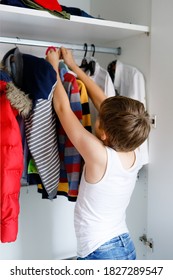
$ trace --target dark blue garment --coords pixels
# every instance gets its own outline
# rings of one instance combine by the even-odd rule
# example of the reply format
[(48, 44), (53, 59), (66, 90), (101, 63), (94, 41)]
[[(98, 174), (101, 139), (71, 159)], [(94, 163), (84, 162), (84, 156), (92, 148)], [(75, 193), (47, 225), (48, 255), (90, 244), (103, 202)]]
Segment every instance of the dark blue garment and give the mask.
[(18, 114), (17, 118), (16, 118), (19, 125), (22, 141), (23, 152), (24, 166), (22, 175), (21, 180), (21, 186), (25, 186), (29, 185), (28, 178), (28, 171), (27, 173), (28, 165), (28, 158), (29, 150), (28, 145), (26, 140), (25, 129), (24, 119), (20, 116)]
[[(8, 51), (4, 56), (2, 60), (2, 64), (5, 65), (11, 75), (13, 81), (15, 85), (25, 92), (34, 102), (39, 99), (49, 99), (49, 95), (51, 91), (53, 86), (57, 81), (56, 76), (56, 72), (53, 68), (52, 65), (43, 58), (41, 58), (28, 54), (24, 54), (19, 51), (19, 48), (16, 47)], [(13, 62), (10, 61), (13, 56)]]
[(0, 80), (3, 81), (8, 82), (12, 81), (12, 79), (7, 72), (6, 72), (2, 70), (0, 70)]
[(45, 58), (40, 58), (32, 55), (26, 54), (22, 54), (23, 60), (23, 70), (22, 89), (23, 91), (28, 93), (30, 97), (33, 101), (35, 101), (41, 98), (42, 99), (49, 99), (49, 95), (52, 90), (52, 88), (56, 81), (56, 73), (51, 64), (44, 59)]
[(2, 0), (1, 3), (2, 4), (14, 6), (22, 7), (26, 8), (27, 7), (22, 1), (18, 0)]
[(78, 8), (74, 7), (68, 7), (61, 5), (62, 9), (68, 13), (72, 15), (80, 16), (85, 17), (93, 18), (94, 17), (84, 11)]

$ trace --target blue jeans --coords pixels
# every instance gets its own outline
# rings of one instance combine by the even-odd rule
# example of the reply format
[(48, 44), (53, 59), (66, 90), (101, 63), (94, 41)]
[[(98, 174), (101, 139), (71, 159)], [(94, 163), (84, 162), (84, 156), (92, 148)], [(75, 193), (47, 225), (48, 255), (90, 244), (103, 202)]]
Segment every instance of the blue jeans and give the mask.
[(84, 258), (77, 257), (79, 258), (76, 259), (81, 260), (134, 260), (136, 259), (136, 255), (135, 248), (133, 242), (130, 237), (128, 233), (124, 233), (126, 234), (123, 234), (110, 240), (102, 245), (97, 249), (93, 252)]

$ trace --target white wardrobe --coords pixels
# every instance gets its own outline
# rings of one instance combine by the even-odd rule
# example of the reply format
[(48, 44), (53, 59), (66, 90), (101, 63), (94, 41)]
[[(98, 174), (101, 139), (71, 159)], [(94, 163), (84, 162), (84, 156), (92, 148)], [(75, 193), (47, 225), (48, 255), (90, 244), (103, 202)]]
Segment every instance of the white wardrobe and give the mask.
[[(173, 111), (173, 105), (172, 82), (173, 72), (172, 68), (173, 58), (172, 52), (173, 46), (172, 30), (173, 22), (172, 14), (173, 6), (172, 0), (107, 0), (93, 0), (83, 1), (75, 0), (71, 1), (58, 1), (62, 5), (79, 7), (95, 17), (105, 18), (102, 20), (93, 20), (82, 18), (80, 20), (73, 16), (70, 23), (39, 11), (32, 12), (9, 6), (0, 5), (0, 58), (16, 44), (5, 43), (3, 37), (18, 37), (18, 47), (22, 52), (44, 57), (46, 47), (39, 47), (20, 44), (20, 39), (36, 40), (72, 44), (95, 44), (96, 48), (95, 57), (105, 69), (110, 61), (118, 59), (124, 63), (137, 67), (144, 75), (146, 83), (146, 94), (147, 108), (156, 121), (149, 138), (149, 164), (141, 169), (134, 193), (127, 212), (127, 221), (131, 234), (136, 246), (138, 259), (173, 259), (173, 221), (172, 217), (173, 209), (173, 152), (171, 147), (173, 140), (173, 131), (171, 122)], [(19, 231), (16, 242), (10, 243), (0, 243), (0, 259), (67, 259), (76, 255), (76, 242), (73, 224), (73, 216), (74, 202), (69, 202), (66, 197), (60, 196), (53, 201), (43, 200), (37, 192), (37, 186), (21, 187), (20, 202)], [(114, 54), (102, 53), (97, 52), (97, 47), (111, 50), (121, 46), (122, 52), (120, 56)], [(73, 51), (77, 58), (84, 56), (82, 51)]]

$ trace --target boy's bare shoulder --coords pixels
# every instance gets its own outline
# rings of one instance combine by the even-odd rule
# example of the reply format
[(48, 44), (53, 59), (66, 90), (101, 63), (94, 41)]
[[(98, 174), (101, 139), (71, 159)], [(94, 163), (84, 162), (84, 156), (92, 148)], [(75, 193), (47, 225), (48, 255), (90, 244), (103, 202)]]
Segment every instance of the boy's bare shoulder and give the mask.
[(118, 155), (120, 159), (121, 163), (123, 167), (123, 168), (128, 170), (130, 168), (134, 165), (136, 160), (136, 156), (135, 151), (131, 151), (129, 152), (118, 152)]

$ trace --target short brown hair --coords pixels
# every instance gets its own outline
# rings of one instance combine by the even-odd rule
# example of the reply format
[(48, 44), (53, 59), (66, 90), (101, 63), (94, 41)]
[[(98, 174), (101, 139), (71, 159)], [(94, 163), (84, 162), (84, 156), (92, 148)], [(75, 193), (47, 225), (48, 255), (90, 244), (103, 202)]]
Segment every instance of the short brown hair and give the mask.
[(127, 152), (135, 150), (138, 147), (146, 140), (149, 134), (151, 126), (150, 123), (150, 118), (148, 113), (145, 109), (144, 104), (136, 100), (127, 97), (121, 96), (116, 96), (105, 99), (101, 105), (99, 113), (100, 124), (100, 128), (103, 129), (107, 137), (105, 144), (106, 145), (120, 152)]

